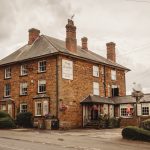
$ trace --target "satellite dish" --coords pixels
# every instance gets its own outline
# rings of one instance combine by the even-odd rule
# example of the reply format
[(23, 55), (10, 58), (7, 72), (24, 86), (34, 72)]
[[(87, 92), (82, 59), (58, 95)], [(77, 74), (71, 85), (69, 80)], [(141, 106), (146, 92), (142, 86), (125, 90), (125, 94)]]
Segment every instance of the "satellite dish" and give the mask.
[(142, 91), (142, 89), (141, 84), (134, 84), (133, 89), (134, 91), (138, 92)]

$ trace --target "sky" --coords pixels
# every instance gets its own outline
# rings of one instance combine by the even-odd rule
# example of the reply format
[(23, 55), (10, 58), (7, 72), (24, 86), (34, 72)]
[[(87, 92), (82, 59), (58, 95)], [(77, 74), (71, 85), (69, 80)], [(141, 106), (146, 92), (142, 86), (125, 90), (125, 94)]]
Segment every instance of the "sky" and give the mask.
[(141, 84), (144, 93), (150, 93), (150, 47), (150, 0), (84, 0), (80, 1), (74, 0), (0, 0), (0, 60), (28, 42), (28, 29), (33, 27), (39, 29), (41, 33), (47, 35), (60, 39), (65, 40), (65, 27), (68, 18), (70, 18), (75, 13), (74, 22), (77, 28), (77, 41), (78, 45), (81, 45), (81, 41), (80, 39), (84, 36), (88, 37), (88, 45), (89, 49), (96, 53), (106, 57), (106, 43), (112, 41), (116, 43), (116, 48), (117, 62), (131, 69), (131, 71), (126, 73), (126, 82), (127, 94), (131, 94), (133, 83)]

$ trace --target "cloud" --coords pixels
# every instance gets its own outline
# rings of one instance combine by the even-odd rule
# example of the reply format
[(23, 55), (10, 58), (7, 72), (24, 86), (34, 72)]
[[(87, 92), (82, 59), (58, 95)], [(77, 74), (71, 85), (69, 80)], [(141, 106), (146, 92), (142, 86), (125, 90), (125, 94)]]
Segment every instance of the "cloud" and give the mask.
[(14, 28), (15, 26), (16, 21), (15, 16), (15, 11), (13, 5), (13, 1), (7, 0), (1, 0), (0, 3), (0, 37), (1, 43), (4, 39), (5, 40), (11, 36)]
[(16, 50), (19, 47), (17, 46), (28, 42), (28, 29), (33, 27), (37, 28), (41, 30), (41, 34), (44, 34), (65, 40), (65, 26), (67, 22), (67, 19), (71, 17), (71, 15), (75, 14), (74, 22), (77, 27), (77, 34), (78, 44), (81, 45), (80, 39), (84, 36), (88, 36), (88, 44), (90, 49), (97, 53), (101, 55), (106, 56), (106, 43), (112, 41), (116, 43), (117, 61), (123, 65), (131, 69), (132, 71), (127, 73), (127, 91), (132, 91), (131, 87), (133, 82), (141, 83), (145, 91), (150, 91), (150, 84), (149, 80), (150, 72), (150, 63), (149, 59), (150, 51), (149, 53), (150, 45), (150, 32), (149, 28), (150, 24), (150, 3), (145, 3), (132, 1), (122, 0), (114, 0), (112, 4), (112, 0), (94, 0), (94, 2), (90, 0), (83, 0), (81, 1), (73, 0), (14, 0), (0, 0), (0, 51), (3, 52), (0, 56), (2, 58)]

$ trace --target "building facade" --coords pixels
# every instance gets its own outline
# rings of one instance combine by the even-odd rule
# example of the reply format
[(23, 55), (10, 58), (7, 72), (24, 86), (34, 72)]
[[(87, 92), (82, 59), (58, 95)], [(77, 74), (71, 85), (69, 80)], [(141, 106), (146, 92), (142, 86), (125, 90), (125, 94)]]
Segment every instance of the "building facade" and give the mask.
[[(113, 97), (124, 96), (126, 95), (126, 90), (125, 75), (130, 69), (116, 63), (115, 43), (111, 42), (106, 44), (107, 58), (106, 58), (94, 53), (88, 49), (88, 40), (85, 36), (81, 40), (81, 46), (77, 46), (76, 32), (76, 28), (72, 20), (68, 20), (66, 27), (66, 40), (64, 41), (44, 35), (40, 35), (40, 30), (33, 28), (29, 30), (29, 39), (28, 44), (25, 45), (18, 50), (6, 57), (0, 61), (0, 83), (1, 87), (0, 94), (0, 109), (9, 113), (13, 118), (20, 112), (32, 112), (35, 120), (39, 120), (48, 114), (59, 119), (60, 127), (66, 127), (70, 128), (81, 127), (85, 125), (87, 120), (97, 120), (100, 113), (107, 114), (111, 117), (116, 115)], [(89, 97), (95, 97), (95, 101), (98, 96), (98, 103), (85, 103)]]

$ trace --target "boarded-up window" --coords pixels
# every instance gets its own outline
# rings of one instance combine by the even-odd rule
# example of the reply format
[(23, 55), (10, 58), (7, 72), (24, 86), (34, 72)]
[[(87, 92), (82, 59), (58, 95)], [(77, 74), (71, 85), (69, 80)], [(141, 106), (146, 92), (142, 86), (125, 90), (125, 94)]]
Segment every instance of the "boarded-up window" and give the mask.
[(68, 60), (64, 60), (63, 58), (62, 63), (62, 78), (65, 79), (73, 80), (73, 62)]
[(93, 95), (99, 95), (99, 83), (97, 82), (93, 82)]
[(116, 80), (116, 70), (111, 70), (111, 80)]
[(93, 76), (95, 77), (99, 77), (99, 67), (97, 66), (93, 66)]

